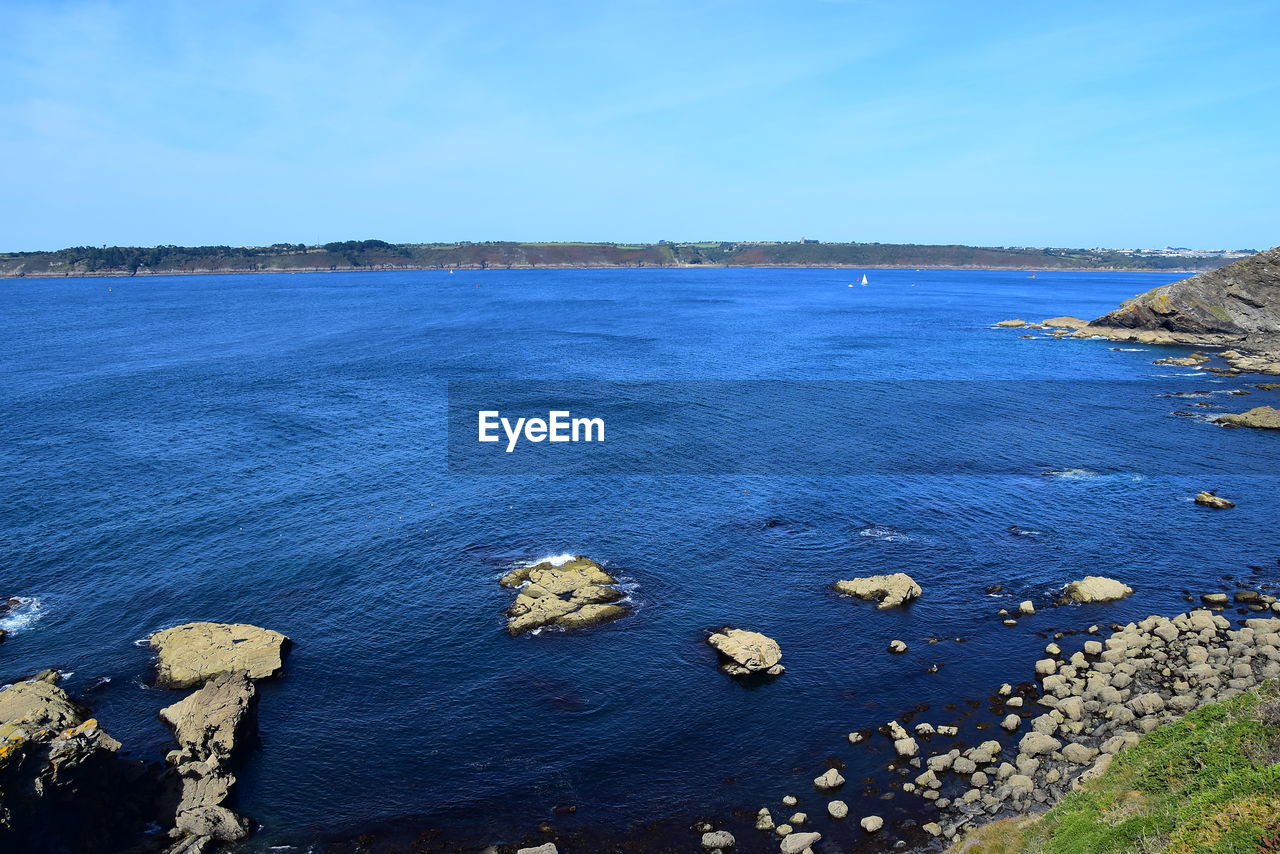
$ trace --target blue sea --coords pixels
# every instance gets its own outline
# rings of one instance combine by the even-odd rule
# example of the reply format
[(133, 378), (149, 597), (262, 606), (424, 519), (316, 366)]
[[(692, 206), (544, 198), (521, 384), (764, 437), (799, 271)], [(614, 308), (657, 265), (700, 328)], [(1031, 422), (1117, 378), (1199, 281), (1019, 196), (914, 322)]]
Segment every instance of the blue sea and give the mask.
[[(741, 851), (777, 849), (748, 816), (793, 792), (828, 846), (865, 845), (857, 817), (884, 815), (883, 846), (901, 821), (929, 821), (919, 800), (890, 792), (890, 743), (878, 734), (852, 746), (845, 735), (894, 720), (958, 724), (967, 743), (997, 736), (996, 686), (1032, 680), (1032, 664), (1053, 634), (1186, 609), (1188, 595), (1275, 583), (1280, 572), (1280, 435), (1215, 427), (1204, 415), (1280, 403), (1280, 392), (1254, 389), (1261, 377), (1224, 378), (1151, 361), (1190, 350), (1048, 337), (992, 327), (1001, 318), (1094, 317), (1176, 274), (870, 270), (868, 287), (851, 287), (863, 270), (631, 269), (352, 273), (3, 281), (0, 594), (29, 600), (1, 622), (0, 681), (54, 666), (131, 756), (159, 760), (172, 741), (155, 712), (181, 695), (153, 687), (149, 633), (193, 619), (253, 623), (285, 632), (295, 643), (281, 678), (262, 683), (257, 741), (240, 769), (236, 809), (262, 824), (249, 849), (376, 835), (407, 839), (431, 828), (460, 843), (539, 841), (541, 823), (586, 839), (658, 821), (677, 847), (696, 848), (692, 823), (706, 817), (736, 832)], [(517, 470), (451, 458), (450, 389), (494, 383), (527, 404), (557, 383), (593, 389), (614, 420), (641, 426), (615, 440), (633, 455), (578, 468), (573, 446), (557, 447), (558, 463)], [(514, 566), (563, 553), (592, 556), (622, 580), (635, 613), (597, 629), (508, 637), (502, 613), (512, 597), (496, 580)], [(762, 631), (781, 643), (785, 675), (745, 685), (719, 673), (705, 631), (727, 625)], [(885, 612), (830, 592), (837, 579), (902, 570), (925, 591), (910, 608)], [(1064, 583), (1091, 573), (1119, 578), (1138, 592), (1113, 606), (1048, 607)], [(810, 782), (830, 764), (842, 765), (852, 821), (830, 822)], [(696, 433), (662, 431), (669, 405), (710, 410)], [(1211, 512), (1190, 502), (1204, 488), (1236, 500), (1236, 510)], [(1041, 611), (1008, 629), (995, 612), (1034, 599)], [(887, 654), (890, 639), (907, 641), (908, 655)], [(657, 407), (646, 383), (671, 398)]]

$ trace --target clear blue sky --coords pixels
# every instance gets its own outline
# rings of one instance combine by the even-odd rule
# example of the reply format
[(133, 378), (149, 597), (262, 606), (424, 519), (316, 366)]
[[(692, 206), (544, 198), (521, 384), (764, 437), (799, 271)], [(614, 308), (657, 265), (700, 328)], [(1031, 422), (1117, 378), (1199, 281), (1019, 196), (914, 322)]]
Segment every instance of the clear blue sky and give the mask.
[(0, 187), (0, 250), (43, 249), (82, 244), (256, 244), (378, 238), (394, 241), (797, 239), (970, 243), (986, 245), (1264, 247), (1280, 243), (1280, 2), (912, 2), (783, 0), (354, 2), (0, 2)]

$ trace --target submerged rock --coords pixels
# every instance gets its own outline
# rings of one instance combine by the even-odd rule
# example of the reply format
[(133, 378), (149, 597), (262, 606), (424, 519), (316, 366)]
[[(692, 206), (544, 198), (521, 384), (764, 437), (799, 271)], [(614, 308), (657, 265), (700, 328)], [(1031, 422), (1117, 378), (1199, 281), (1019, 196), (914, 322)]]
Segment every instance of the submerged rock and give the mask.
[(899, 572), (893, 574), (854, 578), (850, 580), (836, 582), (834, 588), (841, 593), (863, 599), (878, 601), (878, 609), (885, 609), (900, 606), (922, 595), (922, 589), (909, 574)]
[(251, 625), (193, 622), (157, 632), (149, 638), (150, 645), (158, 652), (156, 683), (162, 687), (177, 688), (195, 687), (216, 676), (234, 672), (244, 672), (252, 679), (264, 678), (280, 672), (289, 639), (281, 633)]
[(1212, 492), (1208, 491), (1202, 491), (1195, 496), (1195, 504), (1216, 509), (1227, 509), (1236, 507), (1234, 502), (1216, 495)]
[(785, 669), (780, 663), (781, 651), (776, 641), (760, 633), (732, 628), (726, 628), (709, 636), (707, 642), (720, 653), (724, 660), (720, 667), (724, 672), (736, 676), (745, 676), (760, 673), (779, 676)]
[(618, 603), (625, 595), (615, 587), (617, 580), (606, 572), (598, 563), (582, 556), (578, 556), (559, 565), (548, 560), (530, 567), (523, 567), (507, 574), (499, 582), (502, 586), (519, 590), (515, 601), (507, 610), (509, 633), (514, 636), (548, 626), (555, 626), (569, 630), (589, 627), (620, 618), (631, 612), (629, 608)]
[(1126, 597), (1134, 593), (1132, 588), (1116, 580), (1099, 576), (1088, 576), (1080, 580), (1072, 582), (1066, 586), (1063, 597), (1065, 601), (1083, 603), (1098, 603), (1115, 601)]
[(1231, 413), (1216, 417), (1215, 421), (1222, 426), (1234, 428), (1273, 429), (1280, 429), (1280, 409), (1268, 406), (1260, 406), (1242, 413)]

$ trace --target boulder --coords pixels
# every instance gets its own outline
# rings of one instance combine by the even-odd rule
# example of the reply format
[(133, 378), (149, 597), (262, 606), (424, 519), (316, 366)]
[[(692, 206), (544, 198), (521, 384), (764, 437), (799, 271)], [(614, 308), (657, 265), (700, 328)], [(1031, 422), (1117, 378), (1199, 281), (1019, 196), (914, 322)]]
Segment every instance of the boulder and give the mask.
[(281, 633), (250, 625), (194, 622), (157, 632), (148, 639), (158, 654), (156, 683), (162, 687), (185, 688), (200, 685), (212, 677), (233, 672), (242, 672), (252, 679), (264, 678), (280, 672), (289, 639)]
[(872, 815), (863, 818), (859, 823), (863, 830), (869, 833), (875, 833), (882, 829), (884, 825), (883, 819), (878, 816)]
[(833, 800), (828, 803), (827, 809), (831, 818), (838, 820), (846, 818), (849, 812), (848, 804), (841, 800)]
[(1195, 497), (1195, 504), (1216, 509), (1230, 509), (1236, 506), (1234, 502), (1216, 495), (1212, 492), (1208, 491), (1201, 491)]
[(813, 783), (816, 788), (822, 791), (829, 791), (840, 787), (845, 783), (845, 779), (836, 769), (832, 768), (825, 772), (825, 773), (814, 779)]
[(731, 848), (735, 845), (736, 841), (733, 835), (727, 831), (722, 830), (704, 833), (701, 838), (701, 845), (704, 850), (721, 850)]
[(817, 842), (821, 840), (823, 834), (816, 832), (799, 832), (790, 834), (781, 840), (780, 847), (781, 854), (800, 854)]
[(900, 606), (922, 595), (922, 589), (908, 574), (900, 573), (855, 578), (845, 581), (838, 581), (833, 587), (840, 593), (863, 599), (878, 601), (877, 608), (884, 609)]
[(1032, 731), (1024, 735), (1019, 745), (1019, 753), (1034, 757), (1052, 753), (1059, 750), (1062, 746), (1061, 742), (1057, 739), (1040, 732)]
[(1214, 419), (1221, 426), (1234, 428), (1275, 429), (1280, 430), (1280, 410), (1270, 406), (1260, 406), (1242, 413), (1231, 413), (1219, 416)]
[(721, 669), (730, 675), (743, 676), (761, 673), (779, 675), (785, 670), (780, 663), (781, 651), (776, 641), (760, 633), (740, 629), (726, 628), (709, 636), (708, 643), (719, 652), (723, 660)]
[(559, 854), (557, 847), (554, 843), (547, 843), (534, 847), (530, 847), (518, 849), (515, 854)]
[(896, 654), (903, 654), (908, 651), (908, 647), (906, 643), (900, 640), (892, 640), (888, 646), (888, 652)]
[(617, 581), (596, 562), (581, 555), (562, 562), (544, 561), (533, 566), (517, 568), (498, 581), (502, 586), (518, 590), (515, 601), (507, 610), (508, 632), (513, 636), (550, 626), (568, 630), (580, 629), (618, 619), (630, 613), (629, 607), (618, 603), (626, 597), (616, 586)]
[(1065, 588), (1063, 597), (1065, 601), (1083, 603), (1099, 603), (1115, 601), (1126, 597), (1134, 593), (1132, 588), (1116, 580), (1100, 576), (1087, 576), (1080, 580), (1069, 583)]
[(1008, 328), (1019, 328), (1027, 326), (1027, 322), (1021, 319), (1010, 319), (1006, 320), (998, 321), (995, 325), (999, 327)]

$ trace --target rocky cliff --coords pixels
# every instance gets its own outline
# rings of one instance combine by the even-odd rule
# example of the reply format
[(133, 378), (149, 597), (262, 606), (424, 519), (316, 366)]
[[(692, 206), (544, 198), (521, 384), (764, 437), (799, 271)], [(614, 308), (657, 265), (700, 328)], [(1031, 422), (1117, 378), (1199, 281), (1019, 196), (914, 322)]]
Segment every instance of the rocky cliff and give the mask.
[(1126, 302), (1119, 308), (1093, 321), (1090, 326), (1137, 330), (1161, 330), (1182, 335), (1217, 336), (1262, 344), (1274, 339), (1280, 340), (1280, 247), (1275, 247), (1213, 271), (1199, 274), (1171, 284), (1153, 289)]

